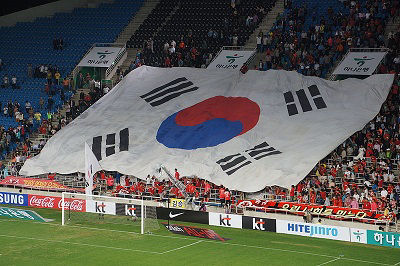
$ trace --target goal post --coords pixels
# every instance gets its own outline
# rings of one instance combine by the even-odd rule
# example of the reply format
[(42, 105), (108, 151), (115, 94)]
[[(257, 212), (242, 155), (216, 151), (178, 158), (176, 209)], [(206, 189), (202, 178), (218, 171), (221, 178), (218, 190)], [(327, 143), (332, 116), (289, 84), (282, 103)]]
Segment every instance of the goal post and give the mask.
[(126, 228), (126, 225), (131, 225), (136, 231), (140, 231), (141, 234), (152, 232), (160, 228), (157, 219), (156, 207), (154, 202), (147, 202), (141, 199), (126, 198), (102, 196), (63, 192), (62, 195), (62, 200), (63, 204), (61, 204), (62, 214), (61, 225), (91, 225), (108, 224), (114, 228)]

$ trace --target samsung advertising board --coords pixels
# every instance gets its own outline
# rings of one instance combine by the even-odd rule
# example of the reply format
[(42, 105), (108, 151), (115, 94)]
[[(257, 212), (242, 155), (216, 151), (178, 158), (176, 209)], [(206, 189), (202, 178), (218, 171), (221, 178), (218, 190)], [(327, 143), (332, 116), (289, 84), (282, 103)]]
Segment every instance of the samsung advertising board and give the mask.
[(4, 204), (20, 206), (28, 206), (28, 194), (11, 193), (7, 192), (0, 192), (0, 204)]
[(333, 226), (317, 224), (313, 224), (282, 220), (276, 220), (276, 232), (279, 233), (297, 235), (309, 237), (329, 239), (336, 240), (346, 241), (350, 241), (350, 232), (349, 228), (345, 227)]

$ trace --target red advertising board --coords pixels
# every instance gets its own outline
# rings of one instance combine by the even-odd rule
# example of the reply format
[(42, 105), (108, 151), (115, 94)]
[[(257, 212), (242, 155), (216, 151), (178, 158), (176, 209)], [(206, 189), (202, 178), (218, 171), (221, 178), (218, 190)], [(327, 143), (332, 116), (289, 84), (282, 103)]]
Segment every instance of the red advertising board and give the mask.
[(260, 209), (267, 212), (276, 212), (288, 213), (298, 215), (304, 215), (304, 212), (308, 210), (314, 215), (325, 217), (332, 219), (343, 220), (349, 220), (353, 219), (362, 222), (373, 222), (373, 220), (379, 221), (383, 221), (390, 220), (393, 216), (386, 217), (380, 213), (375, 213), (368, 210), (356, 209), (349, 208), (343, 207), (327, 206), (310, 204), (291, 202), (282, 202), (262, 200), (242, 200), (238, 202), (238, 206), (247, 206), (251, 208), (251, 206), (258, 207), (254, 209)]
[[(63, 202), (61, 197), (46, 196), (36, 195), (30, 195), (32, 194), (28, 195), (28, 206), (38, 208), (62, 209), (62, 204)], [(83, 212), (87, 211), (86, 210), (86, 201), (82, 199), (79, 199), (65, 198), (64, 208), (72, 211)]]
[(72, 188), (63, 185), (55, 181), (44, 179), (34, 178), (18, 177), (12, 176), (8, 176), (0, 182), (0, 184), (5, 185), (28, 188), (51, 190), (73, 191), (84, 192), (84, 189)]

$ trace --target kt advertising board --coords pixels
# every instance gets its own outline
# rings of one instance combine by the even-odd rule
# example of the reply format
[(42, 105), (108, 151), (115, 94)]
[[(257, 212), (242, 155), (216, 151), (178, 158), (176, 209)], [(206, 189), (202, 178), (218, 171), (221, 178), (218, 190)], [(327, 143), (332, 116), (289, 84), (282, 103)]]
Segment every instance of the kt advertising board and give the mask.
[(224, 227), (229, 227), (242, 229), (242, 216), (233, 214), (215, 213), (210, 212), (209, 215), (209, 225), (219, 226)]
[(128, 204), (116, 203), (116, 215), (125, 216), (129, 216), (141, 218), (141, 205), (132, 204)]
[(276, 220), (276, 232), (279, 233), (298, 235), (302, 236), (328, 239), (346, 241), (350, 241), (350, 232), (349, 228), (345, 227), (333, 226), (326, 225), (305, 223), (290, 221), (280, 220)]
[(26, 194), (12, 193), (4, 192), (0, 192), (0, 204), (4, 204), (20, 206), (28, 206), (28, 195)]
[(243, 220), (242, 223), (243, 229), (250, 229), (255, 230), (272, 232), (276, 232), (276, 221), (275, 219), (271, 219), (255, 217), (243, 216)]
[(112, 202), (99, 201), (93, 200), (86, 200), (86, 212), (102, 214), (116, 215), (116, 203)]

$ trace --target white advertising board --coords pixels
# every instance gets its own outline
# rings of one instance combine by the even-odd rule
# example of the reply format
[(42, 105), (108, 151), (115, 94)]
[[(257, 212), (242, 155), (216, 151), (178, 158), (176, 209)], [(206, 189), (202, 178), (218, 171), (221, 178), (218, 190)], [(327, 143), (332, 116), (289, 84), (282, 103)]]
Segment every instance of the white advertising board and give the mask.
[(93, 47), (84, 57), (77, 66), (84, 67), (107, 67), (111, 66), (114, 61), (117, 57), (121, 49), (124, 49), (120, 47)]
[(113, 202), (108, 202), (91, 200), (87, 200), (86, 203), (86, 212), (103, 214), (116, 215), (116, 204)]
[(363, 229), (350, 228), (350, 232), (351, 242), (360, 243), (368, 244), (367, 243), (367, 230)]
[(281, 220), (276, 220), (276, 232), (279, 233), (298, 235), (302, 236), (328, 239), (346, 241), (350, 241), (350, 232), (349, 228), (345, 227), (334, 226), (318, 224), (304, 223), (291, 221)]
[(249, 58), (254, 54), (254, 51), (244, 51), (226, 50), (222, 50), (218, 55), (210, 64), (207, 68), (208, 69), (223, 69), (240, 70), (240, 69), (244, 63), (246, 63)]
[(379, 64), (386, 54), (386, 52), (349, 52), (346, 57), (335, 70), (333, 73), (335, 75), (372, 75), (375, 70)]
[(230, 214), (218, 213), (214, 213), (210, 212), (209, 215), (209, 225), (237, 228), (241, 229), (242, 227), (242, 216), (238, 215)]

